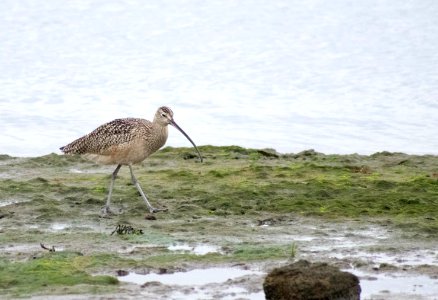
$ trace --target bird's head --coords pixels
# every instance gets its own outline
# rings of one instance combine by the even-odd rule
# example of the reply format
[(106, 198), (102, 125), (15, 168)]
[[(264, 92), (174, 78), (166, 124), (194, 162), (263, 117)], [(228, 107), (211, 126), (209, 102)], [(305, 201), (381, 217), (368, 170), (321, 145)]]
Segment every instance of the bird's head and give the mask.
[(173, 114), (172, 110), (168, 107), (164, 106), (161, 106), (157, 111), (154, 118), (154, 123), (158, 123), (162, 126), (166, 126), (170, 124), (180, 131), (192, 144), (197, 152), (200, 160), (202, 163), (203, 159), (198, 149), (195, 144), (192, 140), (178, 125), (174, 120), (173, 118)]
[(154, 118), (155, 122), (156, 122), (163, 126), (166, 126), (170, 124), (174, 123), (173, 118), (173, 114), (172, 110), (168, 107), (164, 106), (161, 106), (157, 111)]

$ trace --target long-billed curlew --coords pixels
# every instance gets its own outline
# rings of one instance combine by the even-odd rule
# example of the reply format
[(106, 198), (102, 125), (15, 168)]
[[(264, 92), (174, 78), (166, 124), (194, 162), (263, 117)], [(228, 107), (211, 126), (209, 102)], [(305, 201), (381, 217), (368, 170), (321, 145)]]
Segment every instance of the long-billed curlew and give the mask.
[(115, 179), (122, 165), (127, 165), (130, 170), (132, 183), (135, 185), (151, 213), (166, 210), (155, 208), (149, 202), (135, 176), (132, 169), (132, 164), (139, 163), (162, 147), (166, 142), (168, 135), (168, 125), (171, 124), (176, 128), (192, 143), (198, 154), (202, 163), (202, 157), (198, 149), (195, 144), (187, 134), (181, 129), (173, 119), (173, 111), (169, 108), (164, 106), (159, 108), (155, 114), (153, 122), (144, 119), (134, 118), (129, 118), (117, 119), (100, 126), (90, 133), (59, 149), (66, 154), (82, 154), (91, 159), (103, 164), (117, 164), (116, 168), (112, 174), (106, 203), (102, 211), (105, 216), (111, 212), (109, 208)]

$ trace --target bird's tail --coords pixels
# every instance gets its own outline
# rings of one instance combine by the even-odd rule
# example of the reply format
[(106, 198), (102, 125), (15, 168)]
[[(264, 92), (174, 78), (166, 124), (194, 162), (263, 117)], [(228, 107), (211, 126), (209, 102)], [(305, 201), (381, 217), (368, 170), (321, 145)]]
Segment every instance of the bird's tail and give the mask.
[(83, 148), (84, 148), (83, 138), (80, 138), (66, 145), (59, 148), (64, 154), (82, 154), (84, 153)]

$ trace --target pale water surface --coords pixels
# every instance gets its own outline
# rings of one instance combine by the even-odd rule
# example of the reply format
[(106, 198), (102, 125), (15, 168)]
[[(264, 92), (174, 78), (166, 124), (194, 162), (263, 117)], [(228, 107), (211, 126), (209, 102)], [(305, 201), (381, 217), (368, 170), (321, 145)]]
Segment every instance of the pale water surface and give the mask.
[[(92, 130), (97, 126), (118, 117), (142, 117), (150, 119), (159, 106), (168, 104), (174, 111), (176, 120), (198, 144), (228, 145), (233, 144), (249, 147), (274, 148), (281, 152), (296, 152), (311, 148), (328, 153), (371, 153), (384, 150), (414, 153), (438, 153), (438, 0), (371, 0), (345, 1), (305, 0), (182, 1), (100, 0), (59, 1), (55, 0), (2, 0), (0, 4), (0, 152), (18, 156), (36, 156), (58, 151), (59, 147)], [(183, 136), (172, 128), (168, 146), (190, 146)]]

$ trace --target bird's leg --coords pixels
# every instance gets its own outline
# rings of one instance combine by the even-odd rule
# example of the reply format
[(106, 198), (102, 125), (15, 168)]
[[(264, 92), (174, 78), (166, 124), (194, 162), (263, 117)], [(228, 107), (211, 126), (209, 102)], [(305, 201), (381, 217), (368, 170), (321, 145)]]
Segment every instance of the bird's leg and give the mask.
[(145, 202), (150, 212), (153, 213), (161, 211), (167, 211), (167, 209), (163, 209), (155, 208), (151, 205), (143, 191), (135, 176), (134, 175), (131, 165), (128, 165), (130, 170), (131, 174), (132, 183), (135, 185), (141, 196)]
[(110, 183), (109, 190), (106, 203), (102, 210), (102, 214), (105, 216), (109, 215), (111, 212), (110, 208), (110, 204), (114, 182), (119, 171), (122, 165), (119, 164), (116, 168), (112, 174)]

